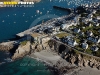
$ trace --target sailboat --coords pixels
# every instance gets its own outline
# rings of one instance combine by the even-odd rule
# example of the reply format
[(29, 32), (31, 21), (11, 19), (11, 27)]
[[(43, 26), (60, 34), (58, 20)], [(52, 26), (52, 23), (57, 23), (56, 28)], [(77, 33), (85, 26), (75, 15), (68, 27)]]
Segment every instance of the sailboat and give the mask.
[(6, 22), (4, 20), (1, 22)]
[(41, 11), (38, 10), (35, 12), (39, 13)]

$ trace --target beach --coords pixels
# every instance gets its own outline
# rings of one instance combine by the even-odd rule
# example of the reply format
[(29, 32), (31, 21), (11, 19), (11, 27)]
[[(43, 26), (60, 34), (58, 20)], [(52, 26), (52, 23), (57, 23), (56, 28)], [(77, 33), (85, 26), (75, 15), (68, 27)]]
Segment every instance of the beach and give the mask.
[[(50, 66), (54, 67), (52, 66), (57, 65), (59, 65), (59, 67), (56, 67), (60, 69), (62, 67), (66, 66), (70, 67), (77, 66), (75, 64), (71, 64), (62, 58), (61, 57), (61, 56), (54, 52), (50, 50), (41, 50), (43, 51), (33, 53), (29, 56), (32, 58), (35, 58), (40, 60), (40, 61), (44, 62)], [(97, 68), (85, 67), (77, 67), (79, 68), (75, 68), (73, 71), (73, 69), (68, 73), (64, 74), (67, 75), (99, 75), (100, 74), (100, 70), (96, 69)], [(57, 62), (61, 61), (60, 62), (60, 63)]]
[(60, 57), (62, 56), (60, 56), (56, 53), (50, 50), (41, 50), (43, 51), (33, 53), (29, 56), (31, 57), (35, 58), (33, 57), (38, 58), (43, 61), (51, 65), (52, 66), (57, 65), (57, 62), (60, 61), (61, 61), (61, 65), (60, 63), (59, 68), (63, 66), (66, 66), (71, 65), (67, 62), (65, 62), (67, 61), (62, 58)]

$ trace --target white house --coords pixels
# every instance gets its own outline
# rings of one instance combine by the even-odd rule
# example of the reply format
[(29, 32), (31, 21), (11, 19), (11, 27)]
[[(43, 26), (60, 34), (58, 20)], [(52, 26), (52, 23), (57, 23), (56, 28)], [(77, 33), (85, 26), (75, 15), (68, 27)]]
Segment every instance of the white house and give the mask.
[(88, 21), (92, 21), (92, 18), (88, 18)]
[(57, 27), (55, 28), (57, 32), (60, 30), (60, 27)]
[(73, 20), (76, 22), (78, 22), (80, 17), (80, 15), (76, 15), (78, 16), (75, 16)]
[(91, 31), (87, 31), (87, 35), (89, 36), (93, 36), (93, 32)]
[(87, 38), (87, 40), (92, 41), (94, 41), (94, 37), (90, 36)]
[(92, 10), (94, 11), (91, 13), (95, 14), (96, 12), (96, 10)]
[(93, 14), (89, 14), (88, 17), (88, 18), (92, 18), (93, 16)]
[(79, 44), (75, 41), (77, 40), (69, 39), (71, 40), (68, 40), (67, 44), (73, 47)]
[(100, 34), (100, 29), (98, 31)]
[(97, 20), (100, 20), (100, 16), (97, 16)]
[(88, 44), (86, 43), (82, 43), (82, 47), (83, 49), (87, 49), (88, 48)]
[(61, 26), (61, 29), (65, 30), (66, 29), (71, 25), (63, 24)]
[(91, 27), (93, 25), (91, 23), (87, 26)]
[(84, 32), (79, 32), (80, 37), (81, 36), (84, 36)]
[(79, 28), (75, 28), (74, 31), (75, 33), (79, 33), (81, 30)]
[(98, 26), (100, 25), (99, 23), (98, 23), (93, 25)]
[(100, 43), (100, 37), (96, 36), (94, 40), (95, 43)]
[(98, 37), (93, 37), (91, 36), (87, 38), (88, 40), (93, 42), (96, 43), (100, 43), (100, 37), (96, 36)]
[(96, 46), (92, 46), (91, 49), (93, 51), (98, 51), (100, 49)]

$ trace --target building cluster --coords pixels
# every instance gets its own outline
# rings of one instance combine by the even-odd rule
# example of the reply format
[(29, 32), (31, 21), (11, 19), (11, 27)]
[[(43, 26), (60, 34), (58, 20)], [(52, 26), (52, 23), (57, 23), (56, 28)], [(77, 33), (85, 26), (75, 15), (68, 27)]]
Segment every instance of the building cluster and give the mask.
[[(59, 18), (57, 18), (57, 20), (53, 23), (50, 24), (52, 25), (48, 24), (50, 25), (40, 26), (38, 27), (31, 32), (33, 32), (40, 34), (41, 34), (41, 36), (49, 35), (48, 36), (50, 37), (60, 41), (72, 47), (76, 47), (74, 48), (78, 47), (83, 48), (81, 49), (86, 50), (88, 49), (95, 52), (99, 50), (100, 50), (100, 8), (99, 10), (100, 6), (100, 3), (96, 3), (98, 4), (94, 6), (94, 4), (89, 6), (90, 5), (85, 5), (85, 9), (88, 9), (88, 13), (77, 14), (76, 13), (74, 17), (70, 17), (70, 19), (63, 19), (63, 20)], [(62, 32), (64, 32), (69, 35), (66, 36), (61, 36), (63, 35)], [(60, 37), (56, 36), (56, 35), (60, 33)], [(33, 34), (35, 33), (31, 33)], [(40, 35), (39, 36), (40, 38)]]

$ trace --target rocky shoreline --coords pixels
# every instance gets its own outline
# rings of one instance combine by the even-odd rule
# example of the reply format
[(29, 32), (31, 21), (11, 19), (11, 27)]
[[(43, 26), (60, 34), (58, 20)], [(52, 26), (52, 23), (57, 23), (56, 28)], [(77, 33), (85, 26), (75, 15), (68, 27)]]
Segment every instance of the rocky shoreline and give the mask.
[[(40, 61), (44, 62), (48, 67), (51, 71), (57, 74), (58, 73), (60, 75), (68, 74), (71, 75), (73, 72), (78, 71), (79, 71), (79, 68), (82, 67), (86, 67), (90, 66), (92, 68), (98, 68), (96, 69), (100, 70), (100, 62), (97, 60), (90, 57), (84, 55), (84, 57), (81, 53), (77, 52), (73, 51), (73, 50), (68, 52), (62, 59), (61, 56), (57, 54), (57, 51), (56, 53), (53, 49), (52, 51), (53, 47), (52, 49), (48, 44), (49, 43), (46, 43), (42, 45), (34, 45), (32, 46), (30, 42), (29, 41), (25, 44), (27, 45), (22, 46), (24, 45), (19, 45), (17, 49), (16, 49), (14, 54), (11, 58), (13, 59), (11, 60), (17, 60), (24, 57), (24, 56), (28, 55), (29, 57), (37, 59), (37, 58), (41, 60)], [(12, 42), (4, 43), (1, 44), (7, 46), (15, 44), (15, 41)], [(9, 51), (8, 49), (5, 51)], [(31, 50), (32, 47), (32, 52)], [(35, 47), (37, 46), (37, 48)], [(45, 50), (44, 48), (45, 46)], [(63, 66), (60, 66), (61, 65)]]
[[(100, 58), (92, 56), (93, 55), (86, 54), (82, 52), (76, 50), (72, 48), (69, 48), (71, 49), (65, 52), (65, 53), (63, 52), (64, 50), (61, 51), (61, 54), (59, 51), (56, 45), (57, 45), (54, 39), (52, 43), (52, 38), (48, 35), (47, 34), (45, 38), (44, 34), (42, 35), (41, 35), (42, 36), (43, 36), (40, 40), (36, 40), (39, 42), (33, 42), (29, 39), (30, 40), (23, 38), (19, 39), (19, 40), (7, 42), (4, 42), (0, 44), (0, 50), (6, 51), (10, 51), (8, 52), (12, 53), (11, 59), (14, 60), (16, 60), (25, 56), (28, 55), (33, 58), (35, 58), (35, 57), (40, 59), (48, 65), (51, 69), (56, 70), (56, 74), (57, 73), (60, 75), (65, 75), (72, 72), (73, 73), (69, 75), (74, 75), (75, 69), (79, 70), (79, 68), (83, 67), (87, 68), (86, 67), (96, 68), (96, 71), (100, 72), (99, 69), (100, 71)], [(39, 26), (36, 26), (30, 29), (25, 31), (18, 34), (16, 35), (20, 37), (24, 37), (29, 38), (26, 36), (24, 35), (29, 35), (30, 33), (30, 36), (33, 30), (34, 32), (36, 28), (37, 30), (41, 24), (42, 25), (41, 23)], [(54, 19), (50, 20), (48, 22), (44, 23), (44, 26), (50, 25), (55, 23), (55, 22), (59, 20), (58, 19)], [(64, 16), (59, 18), (61, 20), (68, 17), (68, 16)], [(32, 35), (35, 37), (39, 35), (37, 33), (33, 33), (37, 35)], [(69, 16), (71, 16), (76, 15), (72, 13)], [(63, 56), (61, 55), (64, 54)], [(64, 45), (63, 47), (65, 47)], [(42, 29), (42, 26), (41, 27)], [(51, 44), (50, 42), (51, 41)]]

